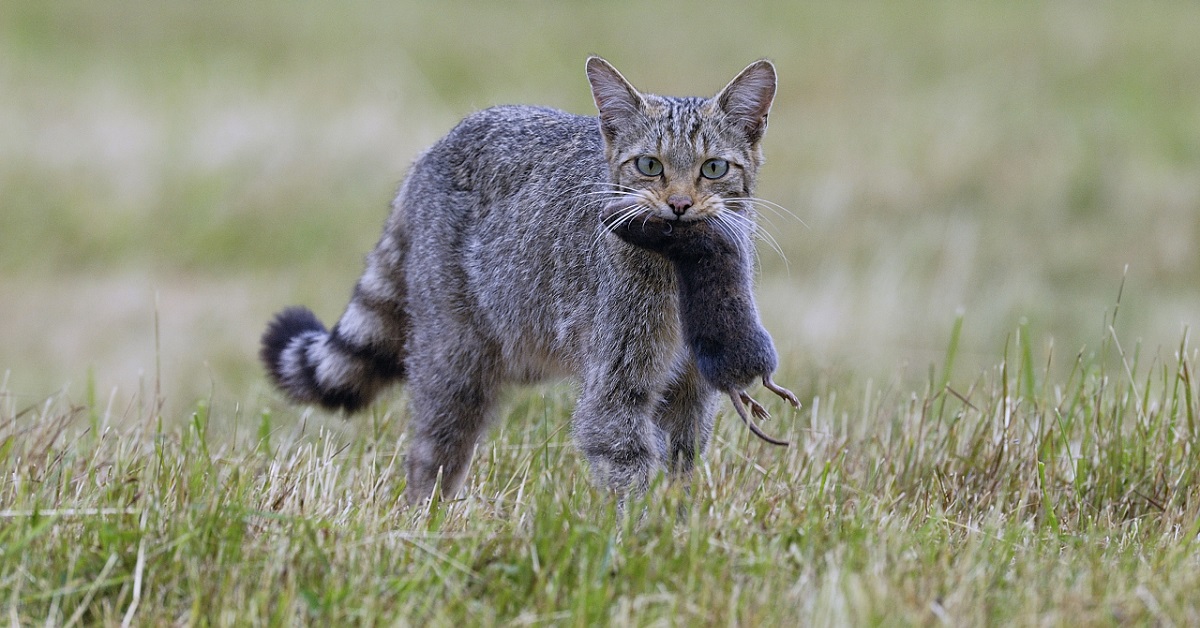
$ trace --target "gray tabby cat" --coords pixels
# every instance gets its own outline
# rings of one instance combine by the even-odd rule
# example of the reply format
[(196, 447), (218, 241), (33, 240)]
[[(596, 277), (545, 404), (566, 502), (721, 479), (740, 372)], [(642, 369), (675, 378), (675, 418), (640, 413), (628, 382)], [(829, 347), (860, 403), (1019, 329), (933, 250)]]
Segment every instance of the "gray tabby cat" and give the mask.
[(613, 201), (629, 202), (669, 220), (753, 220), (752, 194), (762, 158), (760, 146), (776, 87), (775, 68), (765, 59), (751, 64), (712, 99), (663, 97), (639, 92), (605, 60), (592, 56), (586, 68), (599, 119), (527, 106), (496, 107), (472, 114), (418, 158), (400, 188), (390, 216), (342, 317), (328, 332), (309, 309), (289, 308), (277, 315), (263, 335), (261, 357), (275, 383), (294, 400), (352, 412), (366, 406), (386, 385), (405, 380), (410, 394), (412, 447), (407, 459), (407, 500), (417, 502), (435, 494), (453, 495), (463, 483), (475, 443), (493, 420), (501, 387), (564, 376), (577, 377), (583, 387), (572, 418), (573, 434), (600, 484), (620, 494), (645, 491), (652, 476), (664, 467), (685, 478), (710, 440), (719, 392), (703, 378), (683, 337), (677, 281), (671, 261), (656, 252), (627, 243), (604, 228), (601, 212)]

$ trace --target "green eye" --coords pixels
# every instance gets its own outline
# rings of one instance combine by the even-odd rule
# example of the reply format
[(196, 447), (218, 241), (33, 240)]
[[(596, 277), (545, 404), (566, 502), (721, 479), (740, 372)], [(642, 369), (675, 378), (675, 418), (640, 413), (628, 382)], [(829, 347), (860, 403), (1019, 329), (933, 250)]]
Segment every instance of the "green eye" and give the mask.
[(656, 177), (662, 174), (663, 170), (663, 165), (659, 160), (654, 157), (642, 155), (638, 157), (635, 162), (635, 166), (640, 173), (648, 177)]
[(729, 166), (728, 161), (721, 159), (709, 159), (702, 164), (700, 172), (702, 176), (708, 179), (718, 179), (722, 177), (728, 172)]

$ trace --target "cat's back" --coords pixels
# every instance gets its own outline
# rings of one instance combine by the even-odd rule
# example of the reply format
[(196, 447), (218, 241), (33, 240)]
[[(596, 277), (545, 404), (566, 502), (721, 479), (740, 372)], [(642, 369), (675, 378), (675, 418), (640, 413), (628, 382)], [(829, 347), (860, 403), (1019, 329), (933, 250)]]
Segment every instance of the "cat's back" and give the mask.
[(447, 148), (468, 149), (472, 148), (504, 150), (507, 146), (548, 149), (567, 143), (585, 142), (599, 152), (602, 148), (597, 119), (591, 116), (578, 115), (547, 107), (526, 105), (501, 105), (480, 110), (465, 117), (446, 135), (443, 141)]
[[(578, 232), (579, 224), (562, 217), (582, 214), (589, 198), (580, 191), (607, 179), (607, 167), (597, 119), (543, 107), (511, 105), (488, 108), (471, 114), (417, 158), (400, 189), (393, 211), (392, 228), (411, 239), (419, 257), (429, 258), (432, 266), (469, 266), (486, 248), (494, 263), (511, 264), (550, 254), (554, 241)], [(523, 249), (520, 256), (504, 249), (512, 247)]]
[(522, 193), (550, 192), (547, 186), (564, 177), (586, 175), (594, 178), (603, 175), (603, 146), (596, 119), (543, 107), (511, 105), (488, 108), (466, 117), (440, 141), (428, 150), (416, 167), (438, 177), (453, 190), (476, 194), (482, 202), (489, 203)]

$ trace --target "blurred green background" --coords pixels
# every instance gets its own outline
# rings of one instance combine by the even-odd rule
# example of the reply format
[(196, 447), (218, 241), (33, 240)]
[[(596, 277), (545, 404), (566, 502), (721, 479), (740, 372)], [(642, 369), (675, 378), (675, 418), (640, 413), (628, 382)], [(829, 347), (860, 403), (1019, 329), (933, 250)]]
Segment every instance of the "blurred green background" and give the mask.
[(391, 195), (413, 157), (471, 111), (501, 103), (532, 103), (592, 114), (583, 65), (588, 54), (605, 55), (641, 89), (660, 93), (710, 95), (754, 58), (771, 57), (781, 74), (758, 195), (788, 207), (803, 221), (766, 215), (787, 260), (762, 246), (761, 310), (784, 355), (785, 381), (803, 393), (809, 382), (920, 377), (943, 356), (957, 310), (966, 312), (958, 374), (968, 380), (999, 360), (1022, 319), (1039, 349), (1053, 343), (1057, 363), (1069, 365), (1080, 348), (1098, 343), (1126, 275), (1117, 328), (1122, 340), (1168, 356), (1200, 315), (1200, 4), (1193, 2), (855, 2), (851, 3), (547, 2), (478, 3), (112, 2), (6, 0), (0, 7), (0, 371), (21, 406), (63, 389), (79, 396), (91, 377), (100, 396), (149, 388), (158, 375), (169, 404), (211, 395), (259, 406), (273, 399), (255, 362), (258, 336), (270, 315), (287, 304), (308, 304), (330, 323), (338, 316), (386, 215)]

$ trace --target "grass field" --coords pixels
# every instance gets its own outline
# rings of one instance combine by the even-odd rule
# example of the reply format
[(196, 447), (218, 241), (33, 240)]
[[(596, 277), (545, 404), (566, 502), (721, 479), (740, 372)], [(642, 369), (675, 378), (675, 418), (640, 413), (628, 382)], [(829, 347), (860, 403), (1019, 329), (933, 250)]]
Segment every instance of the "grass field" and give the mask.
[[(0, 6), (0, 542), (0, 605), (11, 624), (443, 624), (1186, 625), (1200, 624), (1200, 453), (1198, 357), (1187, 336), (1200, 321), (1200, 7), (1193, 3), (771, 3), (736, 7), (678, 2), (463, 4), (400, 2), (207, 4), (12, 0)], [(574, 393), (570, 383), (512, 392), (492, 437), (480, 446), (463, 499), (414, 513), (400, 508), (406, 415), (401, 389), (353, 421), (285, 404), (267, 387), (253, 354), (266, 319), (285, 304), (306, 303), (329, 321), (341, 311), (408, 162), (465, 114), (491, 104), (523, 101), (590, 113), (583, 59), (602, 53), (644, 90), (711, 94), (753, 58), (772, 57), (781, 73), (759, 192), (804, 220), (770, 219), (783, 256), (762, 247), (759, 304), (784, 360), (778, 377), (805, 401), (763, 427), (794, 442), (786, 451), (756, 442), (728, 410), (690, 493), (661, 485), (623, 521), (589, 479), (566, 429)]]

